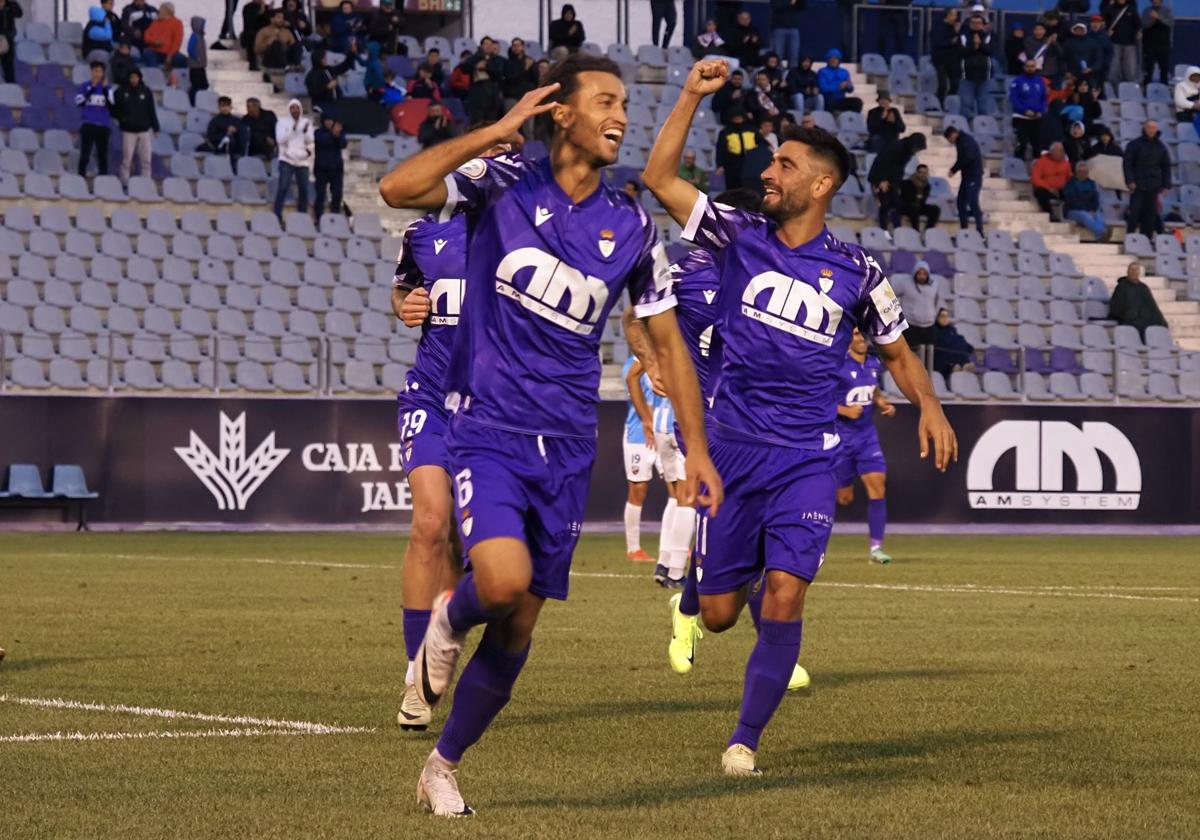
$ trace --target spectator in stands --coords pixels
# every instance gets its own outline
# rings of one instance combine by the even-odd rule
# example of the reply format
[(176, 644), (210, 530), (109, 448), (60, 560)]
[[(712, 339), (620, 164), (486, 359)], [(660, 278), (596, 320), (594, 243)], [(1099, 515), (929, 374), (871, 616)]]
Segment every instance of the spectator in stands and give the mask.
[(211, 46), (212, 49), (221, 50), (229, 49), (221, 42), (226, 41), (235, 41), (237, 37), (234, 28), (234, 17), (238, 4), (239, 0), (224, 0), (224, 11), (220, 33)]
[(115, 0), (100, 0), (99, 5), (104, 12), (105, 18), (112, 32), (113, 49), (115, 50), (116, 44), (121, 40), (127, 36), (122, 23), (121, 18), (114, 10), (114, 4)]
[(332, 113), (326, 112), (321, 115), (322, 126), (314, 132), (315, 155), (314, 176), (315, 183), (314, 214), (318, 224), (326, 208), (325, 198), (327, 190), (330, 198), (329, 211), (336, 214), (343, 212), (343, 193), (344, 163), (343, 154), (348, 142), (343, 133), (343, 126)]
[(1042, 211), (1051, 214), (1052, 220), (1058, 213), (1058, 209), (1053, 205), (1061, 201), (1063, 188), (1071, 177), (1072, 169), (1062, 143), (1057, 142), (1052, 144), (1049, 150), (1034, 162), (1030, 173), (1034, 197)]
[(256, 49), (258, 33), (269, 24), (272, 15), (265, 0), (250, 0), (242, 9), (242, 33), (240, 43), (247, 56), (250, 70), (255, 71), (259, 69), (258, 54)]
[(800, 28), (803, 22), (803, 14), (807, 5), (807, 0), (771, 0), (771, 42), (773, 51), (787, 63), (788, 67), (795, 67), (799, 60), (801, 45)]
[(367, 56), (363, 81), (368, 97), (378, 103), (381, 99), (386, 83), (384, 77), (384, 66), (381, 58), (382, 48), (379, 43), (372, 41), (367, 43)]
[(1079, 121), (1072, 124), (1068, 135), (1062, 143), (1067, 155), (1068, 160), (1072, 166), (1083, 160), (1087, 149), (1084, 124)]
[(0, 57), (0, 65), (3, 71), (4, 82), (11, 84), (15, 82), (16, 20), (23, 17), (23, 11), (17, 0), (0, 0), (0, 35), (7, 39), (8, 49)]
[(112, 124), (113, 90), (105, 81), (105, 64), (94, 60), (90, 66), (90, 80), (80, 85), (76, 92), (75, 103), (80, 109), (80, 152), (77, 172), (85, 177), (93, 148), (95, 148), (99, 175), (108, 175), (108, 151)]
[(121, 18), (124, 32), (130, 40), (132, 45), (142, 49), (145, 45), (144, 36), (146, 30), (158, 15), (158, 10), (143, 0), (132, 0), (132, 2), (123, 9)]
[(1088, 149), (1083, 157), (1086, 161), (1099, 155), (1105, 155), (1119, 157), (1123, 157), (1124, 153), (1122, 148), (1115, 140), (1112, 131), (1104, 126), (1099, 126), (1098, 131), (1098, 138)]
[(778, 88), (778, 86), (785, 83), (785, 73), (779, 57), (775, 52), (769, 52), (763, 58), (763, 64), (759, 71), (767, 74), (771, 82), (773, 88)]
[(716, 154), (717, 175), (724, 178), (726, 190), (740, 188), (743, 183), (742, 170), (746, 154), (757, 146), (757, 134), (746, 120), (746, 112), (741, 105), (730, 106), (728, 117), (730, 123), (718, 134)]
[(1152, 0), (1141, 15), (1143, 68), (1144, 74), (1143, 85), (1148, 85), (1153, 79), (1155, 67), (1159, 69), (1159, 80), (1164, 84), (1169, 84), (1171, 76), (1171, 48), (1174, 19), (1171, 7), (1162, 0)]
[(429, 77), (432, 83), (439, 87), (445, 82), (445, 73), (442, 62), (439, 49), (435, 47), (429, 50), (426, 55), (421, 64), (417, 66), (417, 73), (423, 67), (427, 68), (429, 72)]
[(622, 191), (629, 197), (640, 204), (642, 189), (638, 181), (633, 179), (628, 179), (622, 187)]
[(457, 132), (451, 119), (445, 112), (445, 108), (440, 101), (434, 101), (429, 103), (427, 116), (418, 129), (418, 140), (423, 148), (428, 148), (455, 137)]
[(868, 181), (879, 204), (878, 218), (880, 227), (890, 231), (899, 224), (899, 218), (901, 207), (901, 187), (907, 165), (916, 154), (926, 148), (926, 136), (922, 133), (915, 133), (898, 140), (882, 149), (876, 156), (868, 173)]
[(1141, 23), (1135, 3), (1125, 0), (1111, 0), (1104, 9), (1103, 14), (1113, 46), (1113, 57), (1109, 72), (1109, 80), (1116, 86), (1121, 82), (1139, 82), (1141, 78), (1138, 56), (1138, 45), (1141, 38)]
[(800, 61), (798, 66), (791, 67), (786, 76), (787, 87), (790, 92), (792, 107), (800, 114), (813, 111), (818, 109), (820, 93), (818, 75), (812, 68), (813, 59), (806, 54)]
[(1061, 48), (1064, 44), (1071, 36), (1070, 24), (1066, 18), (1060, 15), (1058, 9), (1052, 8), (1043, 12), (1042, 21), (1048, 35), (1055, 35), (1057, 44)]
[(380, 44), (382, 53), (386, 55), (398, 54), (398, 50), (403, 54), (407, 49), (399, 45), (398, 37), (404, 28), (405, 19), (402, 13), (397, 9), (395, 0), (380, 0), (379, 7), (370, 15), (367, 27), (367, 36), (369, 40)]
[(952, 372), (963, 370), (974, 371), (974, 349), (953, 325), (950, 313), (946, 308), (938, 311), (935, 327), (934, 352), (934, 369), (947, 379)]
[(739, 69), (731, 72), (728, 82), (714, 94), (711, 103), (713, 113), (717, 114), (724, 125), (730, 125), (732, 112), (736, 108), (745, 112), (748, 107), (748, 101), (745, 90), (745, 73)]
[(768, 149), (772, 154), (779, 149), (779, 138), (776, 132), (775, 122), (770, 117), (759, 121), (758, 137), (761, 145)]
[(945, 10), (943, 18), (934, 23), (931, 33), (931, 59), (937, 75), (937, 85), (936, 94), (940, 103), (944, 104), (946, 95), (958, 95), (960, 81), (962, 77), (962, 51), (960, 39), (962, 19), (959, 8), (952, 7)]
[(1026, 36), (1023, 60), (1027, 62), (1033, 60), (1040, 75), (1049, 78), (1052, 85), (1061, 79), (1060, 61), (1062, 53), (1062, 49), (1058, 41), (1057, 33), (1048, 32), (1046, 26), (1043, 22), (1039, 21), (1033, 25), (1031, 33)]
[(459, 64), (452, 69), (447, 85), (447, 92), (452, 96), (465, 100), (470, 88), (472, 76), (472, 67), (470, 60), (472, 53), (468, 50), (464, 50), (459, 57)]
[(841, 64), (842, 56), (840, 50), (832, 49), (827, 54), (826, 64), (818, 73), (818, 87), (824, 99), (826, 110), (832, 112), (852, 111), (860, 113), (862, 109), (862, 100), (848, 95), (854, 90), (849, 72)]
[(1093, 56), (1098, 57), (1099, 65), (1094, 67), (1093, 71), (1090, 75), (1098, 89), (1102, 91), (1104, 82), (1108, 80), (1110, 69), (1113, 62), (1114, 47), (1105, 24), (1104, 18), (1100, 15), (1094, 15), (1089, 20), (1089, 32), (1086, 37), (1094, 44)]
[(380, 97), (380, 104), (389, 110), (407, 99), (407, 91), (402, 79), (389, 69), (384, 72), (385, 86)]
[(755, 82), (749, 102), (752, 115), (759, 122), (765, 119), (773, 120), (778, 118), (786, 105), (781, 96), (776, 93), (772, 86), (770, 76), (765, 72), (761, 70), (755, 74)]
[[(503, 109), (503, 100), (501, 86), (505, 64), (503, 58), (496, 54), (489, 54), (481, 44), (481, 50), (469, 59), (471, 78), (465, 101), (465, 107), (470, 123), (492, 122), (498, 119)], [(491, 41), (491, 48), (495, 50), (495, 42), (485, 37), (484, 43)]]
[(132, 55), (130, 44), (126, 41), (119, 41), (116, 46), (116, 50), (109, 62), (109, 75), (114, 85), (118, 87), (123, 86), (127, 83), (130, 72), (138, 66)]
[(274, 201), (274, 213), (282, 221), (284, 207), (292, 182), (296, 183), (298, 212), (306, 214), (308, 205), (308, 171), (314, 160), (314, 127), (304, 112), (300, 99), (291, 99), (288, 104), (288, 114), (278, 120), (276, 127), (276, 144), (278, 152), (278, 186)]
[(708, 193), (709, 179), (708, 172), (696, 164), (696, 153), (692, 150), (684, 150), (679, 171), (680, 178), (695, 186), (702, 193)]
[(718, 30), (717, 24), (715, 20), (710, 19), (706, 21), (704, 30), (697, 37), (692, 49), (693, 54), (697, 59), (712, 55), (726, 55), (727, 53), (725, 41)]
[(1191, 122), (1200, 112), (1200, 66), (1188, 66), (1183, 78), (1176, 84), (1173, 95), (1175, 108), (1177, 109), (1177, 117), (1180, 122)]
[(1134, 261), (1128, 265), (1126, 275), (1118, 279), (1111, 296), (1109, 304), (1108, 318), (1122, 325), (1136, 327), (1144, 342), (1146, 329), (1150, 326), (1169, 327), (1158, 306), (1151, 289), (1142, 282), (1140, 264)]
[(1017, 21), (1010, 24), (1010, 36), (1003, 42), (1005, 73), (1010, 76), (1020, 75), (1023, 69), (1023, 57), (1025, 50), (1025, 42), (1026, 32), (1023, 23)]
[(432, 77), (432, 68), (427, 64), (423, 64), (418, 67), (416, 77), (408, 83), (408, 97), (416, 99), (428, 99), (440, 101), (441, 97), (441, 90)]
[(120, 178), (123, 184), (127, 185), (130, 177), (133, 159), (137, 157), (139, 165), (139, 174), (148, 178), (151, 174), (151, 147), (152, 133), (160, 130), (153, 93), (143, 84), (141, 71), (135, 67), (131, 70), (125, 83), (115, 91), (113, 99), (113, 110), (122, 133), (122, 158), (120, 168)]
[(296, 42), (303, 45), (306, 41), (313, 37), (313, 30), (307, 15), (300, 6), (298, 0), (284, 0), (283, 9), (285, 23), (291, 31)]
[(173, 3), (165, 2), (159, 7), (158, 15), (145, 30), (143, 37), (145, 45), (142, 54), (142, 64), (147, 67), (157, 67), (165, 65), (169, 68), (187, 68), (187, 57), (181, 54), (184, 32), (182, 22), (175, 16)]
[[(917, 166), (912, 176), (904, 181), (901, 186), (901, 217), (907, 219), (913, 228), (923, 231), (936, 226), (940, 218), (940, 207), (929, 202), (931, 187), (928, 166), (922, 164)], [(924, 225), (920, 222), (924, 219)]]
[(327, 46), (335, 52), (343, 54), (354, 52), (358, 49), (352, 41), (357, 40), (357, 36), (364, 33), (364, 25), (351, 0), (342, 0), (337, 11), (330, 19), (330, 33), (327, 39)]
[(1140, 232), (1152, 239), (1159, 230), (1161, 223), (1158, 211), (1158, 196), (1171, 188), (1171, 162), (1168, 150), (1161, 137), (1155, 120), (1147, 120), (1143, 125), (1142, 135), (1129, 143), (1125, 150), (1123, 167), (1128, 189), (1131, 193), (1129, 208), (1130, 229)]
[(207, 53), (208, 47), (205, 41), (205, 19), (197, 16), (190, 19), (192, 33), (186, 46), (189, 74), (189, 101), (194, 107), (196, 95), (199, 91), (209, 89), (207, 74)]
[[(1072, 119), (1083, 124), (1086, 135), (1095, 134), (1097, 122), (1102, 113), (1102, 109), (1095, 96), (1095, 90), (1085, 77), (1077, 82), (1073, 91), (1068, 97), (1064, 107), (1063, 119)], [(1078, 110), (1073, 110), (1076, 105)]]
[(573, 53), (577, 52), (586, 40), (585, 30), (583, 24), (577, 20), (575, 8), (570, 4), (563, 4), (560, 18), (551, 22), (549, 26), (549, 44), (551, 49), (562, 47)]
[(90, 61), (97, 60), (105, 60), (114, 50), (114, 33), (103, 8), (99, 6), (93, 6), (88, 9), (89, 21), (83, 28), (81, 51), (85, 59)]
[(992, 115), (994, 108), (988, 89), (993, 72), (994, 43), (992, 33), (987, 30), (985, 18), (979, 14), (972, 14), (967, 30), (961, 34), (959, 41), (963, 72), (963, 77), (959, 85), (960, 115), (970, 119), (977, 114)]
[(260, 29), (255, 36), (254, 51), (258, 65), (265, 69), (282, 69), (300, 64), (302, 48), (296, 41), (291, 31), (287, 26), (282, 10), (277, 9), (271, 12), (268, 24)]
[(757, 29), (752, 23), (750, 12), (743, 10), (738, 13), (735, 24), (731, 27), (724, 39), (728, 46), (730, 55), (738, 59), (739, 63), (745, 67), (751, 67), (759, 64), (758, 57), (764, 45), (763, 39)]
[(1071, 28), (1071, 37), (1062, 44), (1061, 61), (1063, 71), (1071, 73), (1077, 79), (1095, 79), (1094, 70), (1102, 60), (1099, 44), (1093, 39), (1087, 36), (1087, 25), (1081, 21), (1077, 21)]
[(1031, 58), (1025, 60), (1023, 67), (1023, 74), (1013, 79), (1009, 87), (1009, 95), (1013, 116), (1012, 123), (1016, 136), (1015, 158), (1025, 159), (1026, 148), (1031, 148), (1035, 158), (1041, 151), (1040, 123), (1047, 110), (1047, 89), (1043, 78), (1039, 75), (1036, 61)]
[(1079, 161), (1075, 166), (1075, 175), (1062, 190), (1065, 218), (1089, 230), (1097, 241), (1107, 241), (1110, 237), (1100, 206), (1099, 186), (1090, 178), (1088, 164), (1084, 161)]
[(949, 174), (961, 173), (960, 185), (957, 195), (956, 206), (961, 230), (967, 230), (969, 218), (974, 217), (977, 231), (983, 235), (983, 215), (980, 207), (979, 198), (983, 177), (983, 160), (980, 148), (972, 136), (954, 127), (945, 128), (944, 136), (956, 149), (956, 159), (950, 170)]
[[(677, 23), (677, 13), (674, 0), (650, 0), (652, 27), (652, 43), (666, 50)], [(661, 26), (661, 42), (660, 39), (660, 24)]]
[(327, 52), (321, 48), (314, 49), (312, 56), (312, 68), (305, 78), (305, 85), (314, 110), (320, 111), (322, 107), (330, 104), (343, 96), (338, 80), (340, 76), (352, 69), (358, 60), (354, 51), (357, 47), (357, 42), (352, 39), (349, 43), (350, 51), (339, 65), (329, 66)]
[(538, 87), (538, 70), (536, 62), (526, 51), (524, 41), (519, 38), (513, 38), (508, 53), (508, 72), (505, 77), (502, 86), (506, 110), (512, 108), (525, 94)]
[(914, 348), (924, 345), (934, 345), (936, 338), (935, 324), (940, 310), (945, 309), (949, 291), (943, 279), (931, 273), (927, 262), (919, 260), (911, 274), (893, 274), (892, 279), (893, 288), (909, 326), (905, 333), (908, 344)]
[(867, 152), (878, 152), (886, 146), (899, 139), (906, 130), (905, 124), (899, 110), (891, 105), (890, 95), (886, 92), (880, 92), (877, 106), (868, 112), (866, 123), (869, 136), (866, 145)]
[(241, 120), (244, 131), (242, 135), (246, 143), (245, 154), (266, 157), (274, 156), (276, 147), (275, 132), (277, 121), (275, 113), (262, 108), (258, 98), (249, 98), (246, 102), (246, 114)]
[(232, 166), (236, 172), (238, 158), (244, 154), (246, 145), (242, 120), (232, 113), (232, 100), (226, 96), (220, 96), (218, 100), (218, 113), (211, 118), (206, 129), (204, 141), (195, 151), (228, 155)]

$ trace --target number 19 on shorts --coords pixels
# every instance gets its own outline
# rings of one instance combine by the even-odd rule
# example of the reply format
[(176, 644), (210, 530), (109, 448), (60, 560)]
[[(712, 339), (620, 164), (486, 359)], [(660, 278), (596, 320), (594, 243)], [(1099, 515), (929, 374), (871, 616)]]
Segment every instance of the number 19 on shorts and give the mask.
[(405, 412), (402, 418), (400, 436), (401, 440), (406, 440), (416, 436), (421, 432), (427, 419), (427, 412), (423, 409), (417, 409), (411, 411)]

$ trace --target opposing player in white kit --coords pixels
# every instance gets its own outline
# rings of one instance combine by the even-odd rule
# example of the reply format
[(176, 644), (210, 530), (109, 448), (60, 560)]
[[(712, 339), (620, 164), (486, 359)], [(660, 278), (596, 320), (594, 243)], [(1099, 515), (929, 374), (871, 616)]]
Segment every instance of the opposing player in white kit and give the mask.
[(681, 483), (685, 477), (685, 460), (676, 437), (674, 413), (669, 398), (655, 394), (653, 406), (653, 431), (658, 467), (666, 483), (669, 497), (663, 514), (659, 557), (654, 576), (656, 582), (668, 589), (679, 589), (683, 586), (695, 523), (695, 512), (693, 508), (679, 506), (678, 499), (682, 489)]
[(640, 525), (642, 510), (657, 463), (657, 453), (654, 445), (653, 404), (655, 397), (650, 380), (641, 362), (632, 355), (624, 363), (623, 376), (629, 398), (622, 443), (628, 494), (624, 512), (624, 522), (628, 560), (635, 562), (653, 562), (653, 558), (642, 549), (640, 542)]

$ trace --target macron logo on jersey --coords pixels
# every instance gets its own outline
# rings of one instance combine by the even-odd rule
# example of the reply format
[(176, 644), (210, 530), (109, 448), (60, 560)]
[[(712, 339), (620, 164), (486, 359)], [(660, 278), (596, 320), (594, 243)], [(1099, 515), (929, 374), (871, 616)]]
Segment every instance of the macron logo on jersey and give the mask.
[[(741, 313), (757, 321), (826, 347), (831, 346), (843, 313), (842, 307), (827, 295), (833, 284), (832, 278), (820, 277), (819, 289), (802, 280), (792, 278), (775, 271), (768, 271), (757, 275), (750, 281), (742, 295)], [(759, 297), (768, 290), (770, 294), (764, 309), (756, 306)]]
[(464, 293), (464, 280), (456, 278), (442, 278), (434, 282), (429, 292), (431, 307), (430, 323), (434, 325), (458, 325)]
[[(586, 274), (536, 247), (525, 247), (507, 254), (501, 261), (496, 271), (498, 293), (515, 301), (530, 311), (561, 327), (581, 335), (588, 335), (593, 332), (607, 301), (609, 292), (605, 280)], [(527, 269), (532, 269), (523, 291), (516, 287), (517, 275)], [(565, 312), (560, 309), (565, 299), (567, 304)]]
[(703, 290), (703, 295), (706, 303), (710, 305), (714, 302), (716, 294), (716, 290)]
[(435, 239), (434, 242), (435, 255), (439, 255), (446, 245), (448, 240), (444, 239)]
[(538, 205), (535, 210), (535, 227), (539, 227), (553, 216), (553, 213)]

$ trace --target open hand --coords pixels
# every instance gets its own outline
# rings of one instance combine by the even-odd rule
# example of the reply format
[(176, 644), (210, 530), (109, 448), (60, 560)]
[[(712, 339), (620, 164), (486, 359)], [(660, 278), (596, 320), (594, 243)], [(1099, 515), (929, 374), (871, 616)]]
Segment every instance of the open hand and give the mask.
[(920, 456), (923, 460), (929, 455), (931, 441), (933, 445), (935, 467), (944, 473), (952, 461), (957, 461), (958, 451), (957, 439), (940, 405), (925, 407), (921, 412), (918, 429)]
[[(686, 477), (682, 497), (678, 504), (683, 507), (691, 507), (696, 505), (707, 506), (710, 516), (716, 516), (724, 496), (722, 480), (707, 453), (695, 452), (685, 460)], [(705, 492), (699, 491), (702, 484)]]
[(559, 90), (560, 84), (554, 83), (549, 85), (541, 86), (527, 93), (497, 122), (496, 126), (504, 131), (504, 135), (507, 140), (520, 133), (521, 126), (530, 119), (555, 108), (559, 103), (555, 101), (544, 101)]

